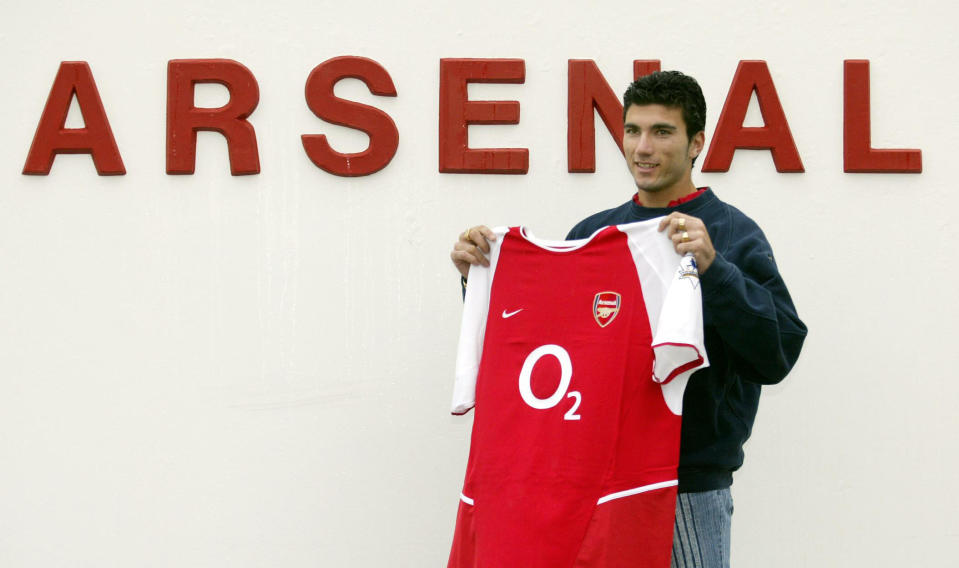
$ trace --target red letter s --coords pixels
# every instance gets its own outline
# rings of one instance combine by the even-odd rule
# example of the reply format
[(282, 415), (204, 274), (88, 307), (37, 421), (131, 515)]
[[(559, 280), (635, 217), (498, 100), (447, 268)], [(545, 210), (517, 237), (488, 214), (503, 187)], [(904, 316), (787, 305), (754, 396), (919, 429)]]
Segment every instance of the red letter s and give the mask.
[(310, 160), (323, 170), (335, 175), (352, 177), (369, 175), (380, 170), (388, 165), (397, 151), (399, 140), (397, 128), (390, 116), (381, 110), (370, 106), (338, 98), (334, 94), (334, 86), (340, 79), (355, 78), (365, 82), (373, 94), (381, 96), (396, 96), (396, 90), (388, 72), (375, 61), (362, 57), (344, 56), (330, 59), (316, 66), (307, 79), (305, 94), (308, 106), (316, 116), (331, 123), (351, 127), (365, 132), (370, 139), (368, 148), (361, 153), (337, 153), (329, 144), (325, 135), (302, 135), (302, 144)]

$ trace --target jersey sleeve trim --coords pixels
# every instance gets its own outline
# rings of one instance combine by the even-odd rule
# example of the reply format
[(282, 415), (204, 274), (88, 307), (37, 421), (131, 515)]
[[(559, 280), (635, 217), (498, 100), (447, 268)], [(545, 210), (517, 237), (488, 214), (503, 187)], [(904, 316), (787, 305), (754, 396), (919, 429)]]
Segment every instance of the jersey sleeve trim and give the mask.
[(614, 500), (664, 488), (676, 486), (679, 484), (677, 479), (646, 485), (614, 493), (601, 497), (597, 502), (598, 505)]
[(699, 348), (694, 344), (666, 342), (654, 345), (655, 361), (653, 378), (657, 383), (666, 384), (679, 376), (702, 366), (705, 360)]

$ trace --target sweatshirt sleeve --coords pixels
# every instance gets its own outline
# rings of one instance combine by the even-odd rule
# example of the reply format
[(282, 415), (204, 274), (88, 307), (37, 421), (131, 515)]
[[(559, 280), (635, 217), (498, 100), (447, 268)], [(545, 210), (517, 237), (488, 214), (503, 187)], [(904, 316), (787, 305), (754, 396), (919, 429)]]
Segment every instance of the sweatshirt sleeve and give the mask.
[(713, 326), (727, 347), (730, 360), (745, 380), (762, 384), (775, 384), (784, 379), (798, 358), (807, 330), (797, 313), (785, 284), (776, 266), (770, 246), (759, 228), (750, 221), (741, 219), (730, 233), (729, 240), (717, 254), (715, 260), (701, 277), (706, 324)]

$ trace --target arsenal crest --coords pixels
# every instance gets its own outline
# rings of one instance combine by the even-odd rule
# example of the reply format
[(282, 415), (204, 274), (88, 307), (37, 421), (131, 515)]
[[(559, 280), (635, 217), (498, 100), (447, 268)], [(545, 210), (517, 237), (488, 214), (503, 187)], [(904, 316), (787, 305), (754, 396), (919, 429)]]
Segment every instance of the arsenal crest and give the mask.
[(619, 312), (621, 303), (621, 297), (619, 293), (608, 291), (596, 293), (593, 304), (593, 315), (595, 320), (601, 327), (605, 327), (613, 321)]

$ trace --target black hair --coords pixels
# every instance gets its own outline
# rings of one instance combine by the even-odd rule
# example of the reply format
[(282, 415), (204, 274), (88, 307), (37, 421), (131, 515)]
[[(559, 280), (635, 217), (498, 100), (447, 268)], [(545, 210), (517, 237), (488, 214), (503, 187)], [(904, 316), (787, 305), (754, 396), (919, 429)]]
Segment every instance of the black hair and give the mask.
[(695, 134), (705, 130), (706, 104), (701, 88), (695, 79), (678, 71), (658, 71), (638, 79), (629, 85), (623, 96), (623, 115), (625, 120), (626, 113), (631, 105), (643, 105), (656, 104), (681, 109), (688, 139), (692, 141)]

